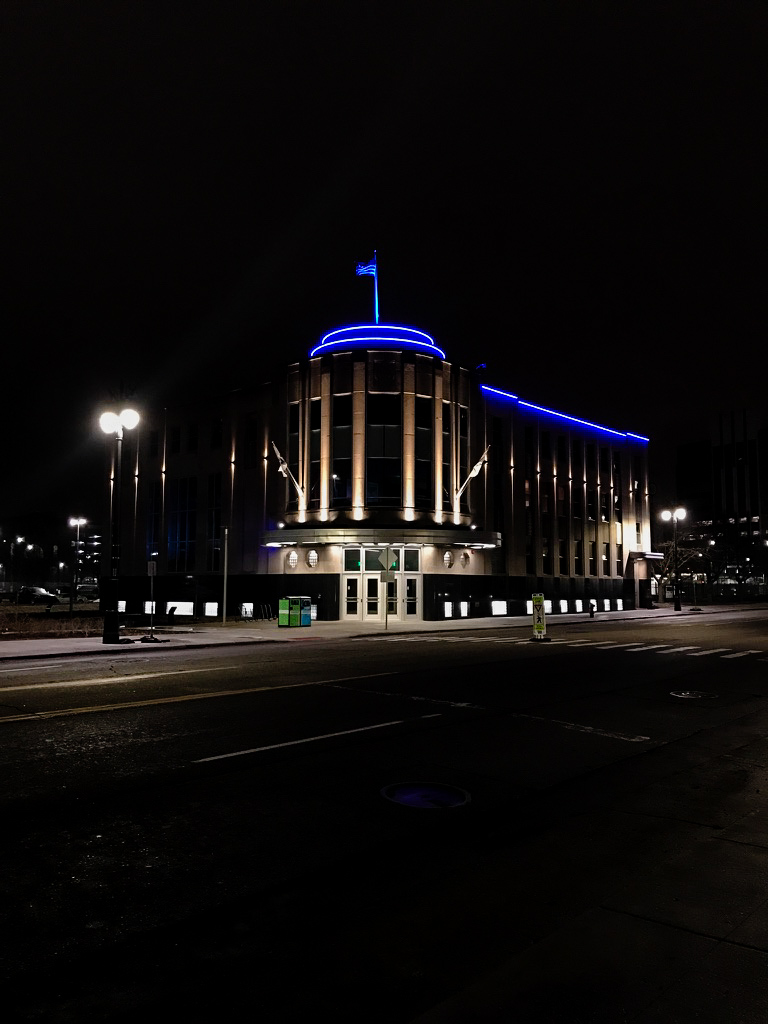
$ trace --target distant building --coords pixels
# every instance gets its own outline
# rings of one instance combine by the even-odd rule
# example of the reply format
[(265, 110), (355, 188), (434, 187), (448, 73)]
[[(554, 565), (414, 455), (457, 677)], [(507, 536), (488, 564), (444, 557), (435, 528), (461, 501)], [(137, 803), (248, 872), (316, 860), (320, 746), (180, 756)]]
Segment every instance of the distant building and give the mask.
[(685, 533), (689, 543), (699, 543), (705, 550), (711, 549), (723, 586), (743, 584), (748, 580), (756, 582), (764, 577), (766, 569), (766, 546), (768, 542), (768, 417), (762, 412), (741, 410), (717, 414), (702, 422), (702, 438), (679, 447), (675, 481), (679, 499), (690, 511)]
[(459, 618), (526, 613), (533, 593), (543, 593), (552, 612), (633, 608), (650, 601), (646, 555), (651, 549), (647, 438), (534, 405), (506, 390), (484, 383), (478, 372), (452, 364), (430, 336), (411, 327), (362, 324), (331, 331), (275, 380), (182, 408), (146, 412), (138, 430), (126, 434), (123, 458), (121, 595), (128, 613), (141, 613), (149, 596), (147, 562), (155, 563), (154, 589), (158, 611), (221, 617), (225, 580), (228, 616), (274, 614), (281, 596), (308, 596), (318, 618), (368, 621)]

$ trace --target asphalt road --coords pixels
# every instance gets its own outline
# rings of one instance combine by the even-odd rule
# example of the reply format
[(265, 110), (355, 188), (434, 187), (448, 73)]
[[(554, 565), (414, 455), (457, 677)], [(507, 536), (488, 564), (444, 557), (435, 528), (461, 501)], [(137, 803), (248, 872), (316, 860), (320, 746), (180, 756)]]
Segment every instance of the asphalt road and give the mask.
[[(768, 785), (768, 636), (764, 612), (646, 622), (555, 624), (551, 642), (531, 643), (527, 627), (279, 643), (212, 651), (121, 650), (119, 656), (0, 664), (0, 795), (6, 835), (3, 880), (4, 988), (17, 1019), (43, 1021), (133, 1020), (157, 1012), (233, 1019), (245, 1013), (275, 1022), (329, 1017), (337, 1021), (486, 1020), (546, 1021), (763, 1020), (766, 997), (768, 877), (760, 785)], [(632, 895), (636, 880), (713, 841), (748, 858), (748, 866), (719, 863), (720, 877), (685, 898), (686, 918), (648, 910), (649, 893)], [(623, 929), (611, 971), (563, 979), (561, 963), (533, 957), (585, 915), (592, 923), (621, 916)], [(695, 967), (724, 949), (755, 960), (737, 1017), (732, 994), (671, 1015), (659, 1009)], [(405, 807), (382, 794), (397, 783), (437, 783), (469, 801), (458, 806)], [(525, 976), (513, 977), (515, 1016), (510, 1018), (498, 991), (481, 1017), (476, 984), (489, 991), (503, 972), (528, 957)], [(455, 1009), (464, 991), (475, 992), (475, 1009)], [(590, 933), (597, 944), (607, 940), (598, 922)], [(414, 799), (442, 799), (421, 789)]]

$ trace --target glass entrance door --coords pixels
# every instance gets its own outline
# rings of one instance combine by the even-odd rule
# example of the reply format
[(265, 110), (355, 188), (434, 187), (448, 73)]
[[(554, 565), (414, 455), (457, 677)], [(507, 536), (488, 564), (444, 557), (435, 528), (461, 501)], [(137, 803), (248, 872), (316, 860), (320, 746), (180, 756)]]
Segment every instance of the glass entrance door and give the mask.
[(343, 619), (359, 619), (361, 614), (360, 599), (360, 579), (359, 575), (344, 576), (344, 594)]
[(420, 585), (420, 576), (404, 576), (404, 592), (403, 607), (404, 617), (406, 621), (410, 620), (412, 621), (420, 617), (420, 602), (419, 597)]
[[(362, 545), (345, 548), (344, 553), (340, 615), (342, 619), (363, 621), (368, 620), (384, 623), (385, 619), (399, 621), (415, 621), (421, 618), (422, 575), (420, 571), (421, 553), (419, 547), (375, 547)], [(394, 574), (394, 579), (385, 583), (380, 579), (384, 571)]]
[(378, 620), (383, 617), (383, 611), (380, 607), (380, 594), (381, 590), (380, 573), (370, 574), (366, 572), (363, 576), (363, 583), (364, 591), (362, 603), (363, 605), (363, 614), (362, 616), (364, 620)]

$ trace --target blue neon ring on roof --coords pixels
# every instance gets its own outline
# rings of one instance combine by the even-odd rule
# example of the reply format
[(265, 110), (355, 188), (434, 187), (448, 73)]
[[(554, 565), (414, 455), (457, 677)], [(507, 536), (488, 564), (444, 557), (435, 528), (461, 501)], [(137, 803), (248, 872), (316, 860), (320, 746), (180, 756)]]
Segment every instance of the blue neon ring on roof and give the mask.
[(373, 325), (353, 325), (336, 329), (323, 336), (319, 343), (310, 350), (309, 356), (314, 357), (330, 350), (357, 348), (411, 348), (445, 359), (445, 354), (435, 343), (433, 337), (420, 330), (404, 326), (375, 324)]

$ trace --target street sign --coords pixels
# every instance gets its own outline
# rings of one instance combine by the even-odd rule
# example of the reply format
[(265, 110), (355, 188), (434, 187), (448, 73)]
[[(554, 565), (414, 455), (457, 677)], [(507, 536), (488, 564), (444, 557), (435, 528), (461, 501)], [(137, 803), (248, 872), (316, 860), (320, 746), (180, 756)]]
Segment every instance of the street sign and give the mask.
[(395, 556), (394, 552), (390, 549), (386, 548), (378, 555), (378, 560), (385, 570), (389, 570), (394, 568)]
[(388, 571), (382, 571), (380, 575), (380, 581), (386, 583), (390, 582), (394, 582), (396, 578), (395, 572), (386, 570)]
[(153, 560), (147, 562), (147, 574), (150, 576), (155, 576), (157, 573), (157, 562)]
[(544, 599), (543, 593), (537, 593), (532, 595), (533, 616), (533, 639), (542, 639), (546, 637), (546, 617)]

